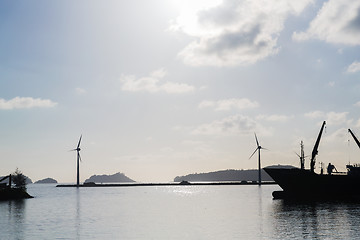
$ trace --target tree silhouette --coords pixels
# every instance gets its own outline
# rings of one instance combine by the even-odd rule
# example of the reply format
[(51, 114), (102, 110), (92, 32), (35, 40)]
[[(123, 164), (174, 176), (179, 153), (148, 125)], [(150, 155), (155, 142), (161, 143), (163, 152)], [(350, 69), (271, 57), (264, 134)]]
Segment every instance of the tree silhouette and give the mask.
[(24, 174), (23, 176), (23, 174), (17, 167), (15, 171), (12, 175), (12, 181), (15, 185), (16, 188), (18, 188), (26, 190), (26, 178)]

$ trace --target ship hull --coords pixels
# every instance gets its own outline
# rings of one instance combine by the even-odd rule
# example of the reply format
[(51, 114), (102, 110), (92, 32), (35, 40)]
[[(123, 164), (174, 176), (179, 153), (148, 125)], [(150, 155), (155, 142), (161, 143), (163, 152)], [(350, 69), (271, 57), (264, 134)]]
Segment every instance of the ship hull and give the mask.
[(273, 193), (274, 198), (310, 199), (360, 199), (360, 175), (354, 176), (343, 174), (334, 174), (330, 175), (326, 174), (318, 174), (307, 170), (296, 168), (267, 167), (263, 168), (283, 190), (283, 192), (278, 191)]

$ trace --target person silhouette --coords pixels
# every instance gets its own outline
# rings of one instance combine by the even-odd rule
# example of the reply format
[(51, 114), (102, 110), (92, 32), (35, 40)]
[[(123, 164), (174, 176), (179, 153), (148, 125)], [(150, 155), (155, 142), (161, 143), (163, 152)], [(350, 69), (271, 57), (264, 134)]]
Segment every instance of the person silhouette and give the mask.
[(332, 172), (335, 168), (335, 166), (330, 163), (329, 163), (327, 168), (327, 172), (330, 176), (332, 173)]

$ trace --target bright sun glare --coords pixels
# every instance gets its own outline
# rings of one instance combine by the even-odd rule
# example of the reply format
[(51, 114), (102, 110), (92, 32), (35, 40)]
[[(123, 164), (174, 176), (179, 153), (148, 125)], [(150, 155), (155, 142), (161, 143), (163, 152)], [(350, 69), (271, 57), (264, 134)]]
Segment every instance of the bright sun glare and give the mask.
[(173, 3), (176, 8), (179, 9), (180, 14), (178, 18), (176, 20), (176, 25), (172, 27), (179, 29), (180, 29), (188, 34), (192, 35), (196, 35), (203, 31), (202, 27), (198, 24), (197, 15), (199, 11), (208, 9), (214, 7), (218, 5), (223, 1), (219, 0), (198, 0), (194, 1), (188, 0), (173, 0)]

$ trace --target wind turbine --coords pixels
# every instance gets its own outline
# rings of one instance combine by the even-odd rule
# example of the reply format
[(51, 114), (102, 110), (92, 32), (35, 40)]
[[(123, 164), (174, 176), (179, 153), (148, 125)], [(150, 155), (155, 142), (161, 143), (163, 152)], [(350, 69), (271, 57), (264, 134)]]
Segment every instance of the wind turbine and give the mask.
[(260, 155), (261, 149), (263, 149), (268, 150), (268, 149), (261, 147), (259, 143), (255, 132), (254, 135), (255, 133), (256, 144), (257, 142), (257, 147), (250, 157), (249, 156), (249, 160), (256, 152), (257, 150), (258, 152), (258, 185), (261, 185), (261, 166)]
[(81, 135), (78, 143), (77, 148), (76, 148), (70, 151), (77, 151), (77, 185), (75, 186), (79, 187), (79, 161), (81, 161), (80, 152), (81, 148), (80, 150), (80, 145), (82, 137), (82, 135)]

